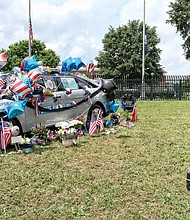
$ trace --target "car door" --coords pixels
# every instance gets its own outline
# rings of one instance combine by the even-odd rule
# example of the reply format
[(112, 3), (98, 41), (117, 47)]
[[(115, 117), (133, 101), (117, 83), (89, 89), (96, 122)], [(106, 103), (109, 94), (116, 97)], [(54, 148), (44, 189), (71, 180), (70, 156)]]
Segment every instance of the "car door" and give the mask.
[(67, 110), (64, 110), (64, 120), (66, 120), (74, 118), (82, 114), (84, 114), (88, 111), (89, 107), (90, 106), (88, 101), (86, 101), (87, 94), (83, 88), (79, 86), (79, 84), (73, 76), (62, 76), (55, 79), (57, 80), (58, 92), (56, 92), (57, 97), (58, 96), (61, 96), (61, 100), (59, 100), (59, 104), (61, 104), (61, 107), (65, 108)]
[[(54, 81), (54, 80), (53, 76), (43, 76), (43, 80), (39, 81), (38, 83), (47, 91), (44, 91), (46, 94), (45, 100), (43, 97), (43, 94), (33, 94), (33, 100), (35, 100), (31, 106), (27, 108), (27, 111), (25, 111), (26, 120), (27, 124), (27, 129), (29, 129), (34, 126), (34, 124), (40, 123), (40, 122), (46, 125), (46, 126), (50, 126), (55, 125), (56, 122), (59, 122), (64, 120), (64, 116), (63, 111), (57, 109), (59, 108), (58, 104), (55, 100), (54, 93), (55, 95), (57, 91), (57, 87)], [(38, 105), (35, 104), (38, 103)]]

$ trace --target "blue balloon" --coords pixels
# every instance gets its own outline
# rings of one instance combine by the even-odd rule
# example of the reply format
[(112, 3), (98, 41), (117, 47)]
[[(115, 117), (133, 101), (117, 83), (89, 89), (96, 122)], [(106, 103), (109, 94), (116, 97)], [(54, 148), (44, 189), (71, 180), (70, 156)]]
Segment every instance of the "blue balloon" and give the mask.
[(19, 101), (15, 101), (8, 105), (5, 110), (9, 119), (11, 119), (23, 113), (24, 111), (27, 100), (17, 100)]
[(39, 65), (36, 60), (35, 55), (34, 55), (29, 58), (25, 58), (24, 61), (24, 66), (23, 70), (25, 71), (29, 71), (39, 66)]
[(68, 58), (62, 62), (62, 71), (66, 71), (69, 72), (73, 69), (75, 68), (75, 62), (74, 62), (72, 57), (70, 57)]
[(61, 70), (62, 72), (67, 71), (66, 66), (66, 62), (64, 60), (62, 63), (62, 69)]
[(68, 58), (62, 62), (62, 71), (66, 71), (69, 72), (74, 69), (78, 70), (80, 68), (85, 65), (82, 61), (81, 58), (74, 58), (70, 57)]
[(111, 125), (111, 121), (110, 120), (106, 120), (106, 124), (105, 122), (106, 127), (110, 127)]
[(74, 61), (75, 65), (74, 69), (78, 70), (79, 69), (83, 66), (86, 65), (82, 62), (81, 58), (73, 58), (73, 63)]
[(118, 102), (114, 100), (110, 105), (110, 110), (114, 112), (115, 113), (116, 113), (119, 107), (119, 106)]

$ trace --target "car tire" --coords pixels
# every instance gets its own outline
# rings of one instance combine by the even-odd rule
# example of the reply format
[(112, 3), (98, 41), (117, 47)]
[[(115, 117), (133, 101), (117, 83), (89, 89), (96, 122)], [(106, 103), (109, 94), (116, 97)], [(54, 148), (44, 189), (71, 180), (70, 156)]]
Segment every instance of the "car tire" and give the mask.
[(99, 112), (99, 110), (102, 110), (103, 113), (104, 111), (103, 107), (99, 104), (97, 104), (93, 105), (90, 109), (87, 117), (86, 127), (88, 132), (89, 129), (91, 120), (93, 111), (94, 111), (97, 112), (95, 111)]

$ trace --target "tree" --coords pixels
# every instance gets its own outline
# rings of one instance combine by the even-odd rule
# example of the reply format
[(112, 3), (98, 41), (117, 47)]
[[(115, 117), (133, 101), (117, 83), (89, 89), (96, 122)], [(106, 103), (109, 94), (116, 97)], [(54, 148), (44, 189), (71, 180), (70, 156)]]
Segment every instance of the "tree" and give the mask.
[[(128, 21), (128, 25), (124, 25), (114, 29), (111, 25), (109, 28), (109, 31), (104, 37), (102, 41), (103, 45), (103, 49), (96, 58), (98, 62), (98, 67), (100, 67), (100, 74), (105, 77), (112, 77), (117, 78), (125, 75), (129, 78), (142, 78), (142, 69), (143, 37), (143, 23), (138, 20)], [(145, 76), (151, 76), (153, 72), (155, 76), (159, 76), (163, 75), (164, 71), (162, 67), (159, 63), (161, 50), (156, 45), (161, 42), (156, 33), (156, 27), (151, 28), (148, 26), (146, 26), (146, 34), (148, 37), (148, 42), (147, 49), (145, 57)]]
[(177, 31), (175, 32), (179, 32), (184, 42), (182, 45), (184, 52), (185, 58), (188, 60), (190, 60), (190, 1), (184, 0), (177, 0), (173, 3), (171, 2), (169, 6), (172, 9), (167, 12), (169, 15), (169, 19), (165, 22), (169, 23), (177, 28)]
[[(3, 66), (3, 71), (11, 71), (12, 68), (17, 66), (20, 67), (20, 64), (23, 59), (28, 56), (28, 40), (24, 40), (17, 42), (9, 46), (9, 49), (5, 52), (7, 52), (7, 59), (8, 61), (6, 66), (4, 68)], [(46, 49), (45, 43), (35, 39), (33, 41), (31, 54), (36, 56), (36, 60), (38, 61), (42, 61), (44, 66), (48, 66), (54, 68), (59, 64), (60, 60), (59, 56), (52, 50), (50, 49)], [(2, 49), (1, 52), (6, 50)]]

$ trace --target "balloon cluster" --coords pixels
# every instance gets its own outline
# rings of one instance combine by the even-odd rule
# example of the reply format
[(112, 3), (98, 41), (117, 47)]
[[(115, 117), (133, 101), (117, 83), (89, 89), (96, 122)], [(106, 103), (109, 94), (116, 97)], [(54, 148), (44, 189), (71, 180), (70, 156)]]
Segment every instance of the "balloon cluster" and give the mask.
[(81, 58), (74, 58), (70, 57), (66, 59), (62, 62), (62, 71), (69, 72), (74, 69), (78, 70), (79, 69), (83, 66), (86, 65), (82, 62)]

